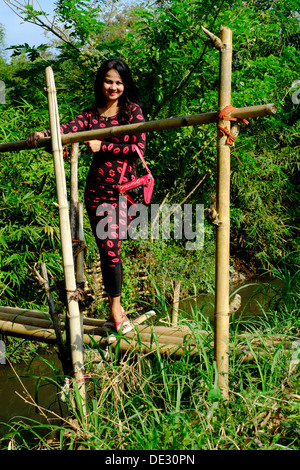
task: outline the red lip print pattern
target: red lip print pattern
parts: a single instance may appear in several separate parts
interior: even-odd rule
[[[124,158],[128,159],[128,163],[123,182],[136,179],[135,162],[138,155],[133,145],[137,145],[144,152],[146,144],[146,135],[143,133],[135,135],[126,135],[118,138],[114,137],[102,141],[100,152],[94,154],[92,163],[87,178],[85,192],[85,205],[100,254],[103,278],[106,290],[111,296],[119,295],[121,290],[122,266],[120,251],[122,240],[126,236],[130,221],[127,216],[127,202],[122,201],[119,209],[120,202],[116,188],[122,171]],[[65,134],[85,130],[110,128],[119,125],[118,117],[115,116],[106,120],[99,113],[95,107],[90,107],[85,110],[69,123],[61,125],[61,132]],[[144,121],[141,108],[136,104],[131,104],[130,124]],[[105,220],[106,224],[107,235],[100,240],[96,232],[98,223]],[[109,206],[115,210],[116,218],[104,211],[105,207],[109,210]],[[49,136],[49,131],[44,134]]]
[[[85,204],[91,225],[98,247],[101,259],[102,273],[106,291],[112,296],[120,295],[122,282],[122,263],[120,255],[120,249],[122,241],[126,235],[130,222],[127,216],[127,202],[121,201],[121,206],[119,211],[120,200],[116,189],[122,170],[124,158],[128,160],[124,181],[131,181],[136,178],[135,161],[138,156],[135,148],[135,144],[144,152],[146,144],[146,135],[144,133],[135,135],[126,135],[118,138],[114,137],[102,141],[100,151],[94,154],[86,182],[85,195]],[[71,123],[61,125],[61,132],[65,134],[86,130],[110,128],[119,125],[118,116],[106,119],[98,113],[96,107],[92,106],[82,111]],[[129,123],[135,123],[144,121],[142,110],[137,104],[132,103]],[[98,223],[104,220],[106,221],[107,236],[100,240],[96,232]],[[116,218],[104,211],[105,207],[109,209],[114,208]],[[51,133],[47,131],[43,134],[48,137]]]

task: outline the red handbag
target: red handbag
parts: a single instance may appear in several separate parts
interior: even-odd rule
[[[147,172],[147,175],[138,178],[133,181],[123,184],[121,184],[125,173],[128,161],[125,159],[119,182],[117,186],[120,195],[127,198],[130,203],[134,205],[141,204],[150,204],[151,198],[153,193],[154,185],[154,179],[145,161],[139,148],[136,145],[135,148]]]

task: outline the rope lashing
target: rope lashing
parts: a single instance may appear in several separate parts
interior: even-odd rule
[[[233,145],[235,141],[235,136],[232,135],[234,134],[231,134],[227,127],[224,128],[219,125],[218,124],[218,129],[221,135],[222,136],[226,135],[228,136],[226,142],[226,144],[231,145]]]
[[[86,297],[87,296],[85,291],[83,290],[82,286],[77,284],[76,288],[75,290],[65,289],[66,292],[69,296],[69,298],[77,302],[84,300]]]
[[[223,108],[220,112],[217,117],[217,121],[219,122],[223,120],[226,121],[235,121],[242,122],[245,124],[249,124],[249,123],[246,119],[242,118],[232,117],[231,114],[236,108],[231,105],[228,105]],[[227,137],[226,144],[230,145],[234,145],[235,139],[236,137],[231,133],[227,127],[223,127],[218,124],[217,126],[221,136],[227,135]]]
[[[74,249],[73,252],[73,257],[76,258],[80,252],[87,249],[87,247],[84,241],[83,240],[73,239],[72,240],[72,244]]]

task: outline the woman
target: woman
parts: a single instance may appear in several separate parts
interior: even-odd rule
[[[121,295],[123,275],[122,262],[120,255],[121,235],[128,229],[127,208],[119,206],[125,203],[124,198],[119,199],[117,188],[125,158],[128,162],[122,183],[136,179],[135,162],[138,156],[137,146],[143,154],[145,150],[146,138],[145,134],[140,134],[102,140],[94,140],[86,142],[93,154],[93,158],[87,178],[85,193],[85,204],[93,232],[100,252],[101,266],[104,285],[110,301],[110,315],[104,326],[108,329],[116,329],[124,334],[133,329],[121,305]],[[65,134],[80,131],[105,128],[144,121],[143,113],[138,103],[138,93],[127,65],[119,59],[112,59],[104,62],[97,72],[94,90],[95,96],[95,105],[86,109],[71,122],[61,126],[61,132]],[[44,132],[31,132],[27,139],[28,147],[35,148],[38,139],[49,135],[49,131]],[[105,207],[115,210],[114,214],[115,218],[109,216],[109,210],[105,211]],[[106,232],[99,229],[107,222]]]

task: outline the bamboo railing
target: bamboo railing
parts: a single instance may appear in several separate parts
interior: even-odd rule
[[[138,133],[160,131],[182,127],[209,124],[217,122],[219,113],[215,112],[204,113],[170,118],[166,119],[126,125],[105,129],[94,130],[61,135],[61,141],[62,145],[72,144],[78,142],[83,142],[96,139],[102,139],[121,136],[125,134],[134,134]],[[276,114],[277,106],[270,102],[269,104],[237,108],[231,113],[231,117],[242,119],[259,117]],[[13,142],[0,143],[0,152],[4,152],[24,150],[28,150],[28,146],[26,140],[22,140]],[[37,140],[37,148],[44,148],[51,149],[51,137],[45,137]]]
[[[217,383],[223,394],[223,398],[228,399],[228,381],[229,359],[228,351],[229,337],[229,271],[230,267],[229,263],[230,257],[230,160],[231,150],[230,146],[226,144],[227,136],[223,136],[218,132],[217,143],[217,185],[216,208],[218,215],[218,219],[222,222],[216,228],[215,282],[215,312],[214,316],[215,352],[215,356],[218,375]],[[231,79],[232,57],[232,33],[229,28],[221,27],[221,32],[220,39],[223,46],[220,50],[220,69],[219,92],[219,102],[218,104],[220,111],[231,104]],[[218,122],[221,127],[227,127],[230,132],[230,121],[222,121]]]

